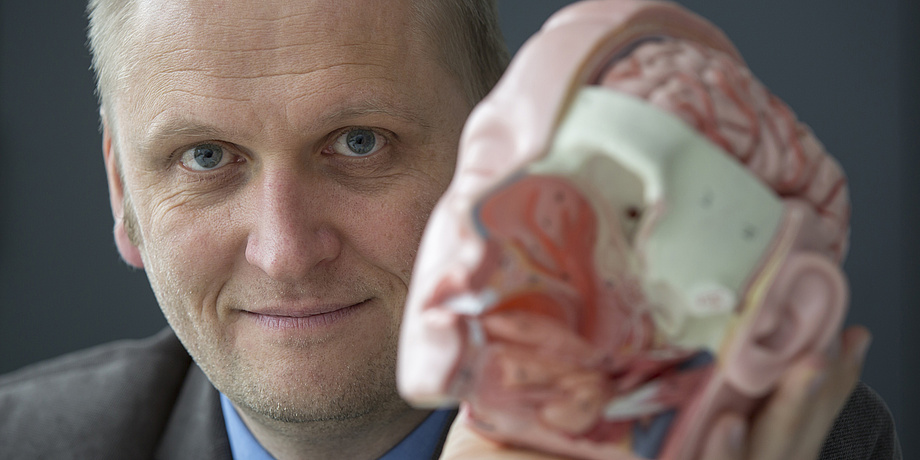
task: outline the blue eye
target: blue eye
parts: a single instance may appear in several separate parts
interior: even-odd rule
[[[187,150],[182,154],[181,161],[188,168],[195,171],[207,171],[216,169],[229,163],[230,155],[225,155],[222,147],[215,144],[200,144]]]
[[[386,139],[372,130],[364,128],[353,128],[341,134],[335,141],[332,146],[332,150],[339,154],[347,156],[358,157],[367,156],[377,152],[386,144]]]
[[[376,143],[376,137],[374,133],[369,130],[350,130],[346,135],[346,143],[352,152],[362,155],[372,151]]]

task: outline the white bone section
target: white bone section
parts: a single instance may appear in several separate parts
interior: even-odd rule
[[[467,292],[450,298],[445,301],[444,305],[450,308],[457,313],[469,315],[478,315],[482,314],[498,301],[498,297],[494,290],[485,288],[482,292],[478,293]]]
[[[483,327],[477,316],[471,316],[467,317],[468,335],[471,344],[478,348],[486,346],[486,335]]]
[[[643,386],[631,393],[612,400],[605,408],[603,412],[604,419],[609,421],[628,420],[633,420],[641,417],[658,414],[669,408],[659,403],[656,398],[659,393],[659,385],[656,381]]]
[[[529,173],[567,176],[585,191],[600,216],[610,212],[621,215],[624,207],[637,205],[644,212],[637,228],[601,229],[599,242],[608,240],[612,231],[630,238],[636,232],[633,251],[638,258],[643,287],[659,329],[674,345],[717,350],[746,282],[768,247],[782,219],[783,207],[781,200],[740,164],[677,117],[634,97],[599,87],[584,87],[577,93],[545,158],[529,167]],[[606,261],[613,255],[600,243],[594,254],[601,276],[617,274],[604,272],[606,268],[623,270],[623,265]]]

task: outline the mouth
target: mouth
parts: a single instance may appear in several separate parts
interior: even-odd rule
[[[371,301],[370,298],[354,304],[331,305],[308,309],[288,308],[271,308],[258,311],[241,310],[242,314],[254,321],[263,328],[271,330],[305,330],[327,328],[356,314],[361,308],[367,306]]]

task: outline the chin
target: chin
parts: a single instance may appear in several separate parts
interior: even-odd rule
[[[296,423],[355,419],[401,402],[396,390],[395,375],[396,339],[374,337],[364,343],[329,341],[291,347],[289,343],[261,343],[261,353],[242,357],[239,351],[229,354],[233,358],[221,360],[226,364],[213,372],[205,370],[211,380],[219,390],[244,409],[271,420]]]

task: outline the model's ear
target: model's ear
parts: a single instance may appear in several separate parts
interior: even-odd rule
[[[114,219],[114,236],[117,249],[125,262],[136,268],[143,268],[143,262],[138,248],[129,238],[125,227],[124,216],[125,198],[123,185],[117,158],[114,149],[110,131],[103,115],[103,151],[109,189],[110,201]]]
[[[840,328],[848,300],[848,288],[843,274],[838,266],[824,257],[814,253],[792,253],[780,268],[752,325],[738,339],[736,351],[726,362],[726,375],[735,388],[751,397],[762,396],[774,386],[784,371],[797,359],[809,352],[825,352]]]

